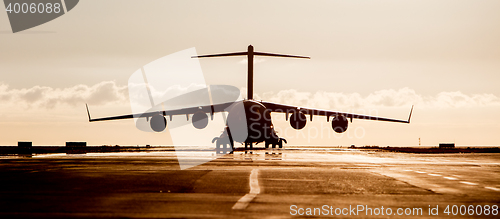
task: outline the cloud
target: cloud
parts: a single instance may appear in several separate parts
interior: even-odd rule
[[[67,88],[55,88],[44,86],[35,86],[30,88],[16,89],[10,89],[8,85],[0,83],[0,103],[18,106],[45,108],[51,109],[59,105],[66,105],[73,106],[88,103],[94,105],[114,104],[127,102],[128,98],[127,90],[127,86],[117,86],[115,82],[111,81],[105,81],[92,86],[78,85]]]
[[[500,98],[492,94],[477,94],[467,95],[459,91],[451,92],[441,92],[433,96],[424,96],[416,93],[415,90],[408,88],[402,88],[398,90],[391,89],[376,91],[364,97],[358,93],[342,93],[318,91],[314,93],[308,92],[301,92],[293,89],[276,92],[267,92],[258,97],[264,100],[280,103],[293,105],[327,109],[374,107],[401,107],[413,105],[419,106],[419,108],[448,108],[471,107],[500,106]]]
[[[415,90],[408,88],[402,88],[398,90],[391,89],[379,90],[364,96],[358,93],[348,93],[317,91],[318,92],[303,92],[293,89],[276,92],[266,92],[262,94],[254,94],[255,99],[291,105],[325,109],[341,109],[387,107],[407,107],[414,104],[420,108],[456,108],[500,106],[500,98],[492,94],[465,94],[459,91],[447,92],[441,92],[435,95],[427,96],[416,93]],[[129,90],[126,85],[120,86],[112,81],[105,81],[91,86],[85,85],[76,85],[72,87],[64,88],[55,88],[44,86],[35,86],[30,88],[16,89],[12,89],[7,85],[0,82],[0,104],[21,107],[31,107],[51,109],[57,106],[79,106],[85,103],[92,105],[120,104],[129,105]],[[153,96],[163,96],[167,94],[171,95],[187,89],[178,87],[171,87],[166,91],[162,92],[152,89]],[[241,88],[242,97],[246,97],[246,88]],[[195,83],[188,88],[199,87]],[[149,98],[144,95],[145,100],[149,103]]]
[[[500,99],[496,96],[492,94],[484,94],[466,95],[462,93],[457,91],[458,92],[442,92],[438,94],[435,98],[431,100],[431,105],[439,107],[458,107],[477,106],[481,106],[500,105]]]

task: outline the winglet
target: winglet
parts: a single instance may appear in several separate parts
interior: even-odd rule
[[[89,122],[91,122],[92,121],[88,107],[87,103],[86,105],[87,112],[88,114]]]
[[[414,105],[413,104],[409,115],[409,117],[407,123],[410,123],[410,121],[413,109]]]

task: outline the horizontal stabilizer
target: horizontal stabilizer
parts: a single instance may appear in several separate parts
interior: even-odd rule
[[[254,51],[254,55],[265,56],[281,57],[296,58],[303,58],[310,59],[310,57],[301,56],[289,55],[275,54],[271,53],[255,52]]]
[[[246,55],[249,53],[247,52],[238,52],[236,53],[230,53],[216,54],[208,55],[194,56],[190,57],[193,58],[197,58],[214,57],[218,57],[235,56],[239,56]]]
[[[247,56],[248,64],[248,71],[247,78],[248,76],[247,83],[248,83],[247,88],[247,99],[253,99],[253,64],[254,56],[263,56],[276,57],[295,58],[299,58],[310,59],[310,57],[292,55],[278,54],[271,53],[257,52],[254,51],[254,47],[251,45],[249,45],[247,51],[245,52],[225,53],[219,54],[205,55],[197,56],[193,56],[190,58],[195,58],[216,57],[239,56]]]

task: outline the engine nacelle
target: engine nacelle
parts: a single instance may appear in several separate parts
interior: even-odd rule
[[[301,112],[297,112],[299,113],[293,113],[290,117],[290,124],[293,128],[298,130],[304,128],[307,122],[306,116]]]
[[[332,118],[332,128],[335,132],[340,133],[342,133],[346,131],[348,127],[348,120],[345,116],[341,115],[340,116],[336,116],[333,120]]]
[[[153,131],[154,130],[156,132],[161,132],[165,129],[167,125],[167,121],[165,117],[161,115],[156,115],[152,117],[151,117],[150,121],[150,125]]]
[[[198,129],[204,129],[208,124],[208,117],[206,113],[199,111],[201,112],[195,112],[197,113],[193,114],[192,121],[193,126]]]

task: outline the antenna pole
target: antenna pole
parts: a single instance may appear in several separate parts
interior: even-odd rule
[[[247,86],[248,90],[247,91],[247,99],[253,99],[253,63],[254,53],[254,49],[252,45],[249,45],[248,48],[247,56],[248,60],[248,73]]]

